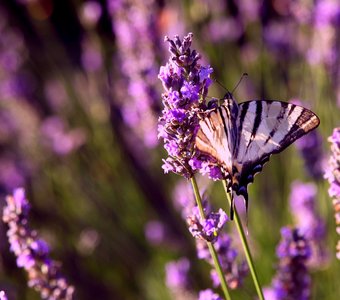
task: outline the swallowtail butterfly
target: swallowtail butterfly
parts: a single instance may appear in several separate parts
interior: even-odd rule
[[[226,174],[229,191],[244,196],[246,208],[248,208],[248,198],[247,185],[253,181],[255,174],[261,171],[263,166],[269,159],[271,155],[282,151],[297,139],[301,137],[318,126],[320,122],[318,117],[311,111],[303,107],[293,104],[279,101],[269,100],[254,100],[238,104],[234,99],[229,91],[222,100],[222,104],[208,112],[206,116],[199,123],[200,127],[195,140],[196,147],[200,152],[212,156],[222,167]],[[231,218],[233,218],[234,204],[232,201],[231,210]]]

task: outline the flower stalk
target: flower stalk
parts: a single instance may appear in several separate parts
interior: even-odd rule
[[[221,285],[224,295],[226,300],[231,300],[231,298],[226,281],[226,280],[223,273],[221,265],[219,261],[217,253],[213,243],[207,241],[207,244],[214,263],[215,268],[217,272]],[[194,176],[190,178],[194,193],[196,202],[199,209],[201,219],[204,220],[205,218],[204,211],[201,198],[196,180]]]
[[[239,233],[242,244],[250,271],[259,299],[260,300],[264,300],[263,292],[259,282],[255,267],[253,261],[252,257],[247,240],[243,228],[240,217],[239,216],[236,207],[234,209],[235,221],[238,232]],[[228,186],[226,180],[222,180],[223,185],[230,207],[232,204],[232,200],[229,192],[228,191]]]

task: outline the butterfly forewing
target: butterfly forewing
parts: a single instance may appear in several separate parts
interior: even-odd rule
[[[200,121],[200,128],[197,134],[196,139],[196,146],[198,150],[215,158],[218,162],[222,164],[225,169],[231,174],[232,162],[232,152],[231,145],[232,145],[228,139],[227,127],[223,115],[221,115],[221,110],[217,109],[208,114],[204,119]]]
[[[239,104],[240,112],[240,118],[238,119],[239,137],[239,143],[236,151],[237,155],[233,160],[241,164],[248,162],[254,162],[261,159],[264,156],[280,152],[300,137],[307,133],[319,125],[319,119],[314,113],[307,109],[297,105],[284,102],[267,100],[269,101],[250,101]],[[241,118],[243,110],[247,110],[243,119]]]
[[[307,109],[297,105],[278,101],[259,101],[246,102],[239,104],[240,116],[238,120],[239,136],[239,143],[235,152],[236,156],[233,159],[233,164],[238,171],[236,194],[242,194],[247,201],[247,187],[248,183],[252,182],[255,174],[262,170],[263,165],[268,161],[271,155],[282,151],[297,139],[315,128],[319,125],[319,119],[314,113]]]

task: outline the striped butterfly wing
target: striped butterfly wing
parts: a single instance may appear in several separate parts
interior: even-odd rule
[[[303,107],[294,104],[278,101],[262,100],[239,103],[238,128],[239,135],[237,148],[234,153],[233,161],[233,165],[237,172],[235,178],[236,184],[234,189],[237,194],[244,196],[247,205],[248,198],[247,189],[247,185],[252,182],[255,174],[261,171],[263,166],[269,159],[271,155],[282,151],[297,139],[304,135],[318,126],[320,122],[318,117],[311,111]]]
[[[217,162],[221,164],[227,172],[230,178],[232,173],[232,157],[234,141],[233,140],[237,133],[232,127],[232,117],[226,117],[226,112],[227,108],[223,107],[218,107],[217,109],[210,112],[204,119],[199,122],[200,128],[196,136],[195,144],[197,149],[201,152],[205,154],[209,155],[215,158]]]

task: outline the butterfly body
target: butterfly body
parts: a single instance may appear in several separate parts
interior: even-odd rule
[[[303,107],[290,103],[272,100],[254,100],[237,104],[231,93],[227,93],[223,100],[222,104],[215,109],[210,111],[205,118],[200,121],[200,127],[195,140],[196,148],[203,153],[212,156],[222,168],[229,183],[229,190],[243,196],[248,207],[248,198],[247,185],[253,181],[255,174],[261,171],[263,166],[269,159],[272,154],[279,153],[300,137],[304,135],[319,125],[319,119],[314,113]]]

